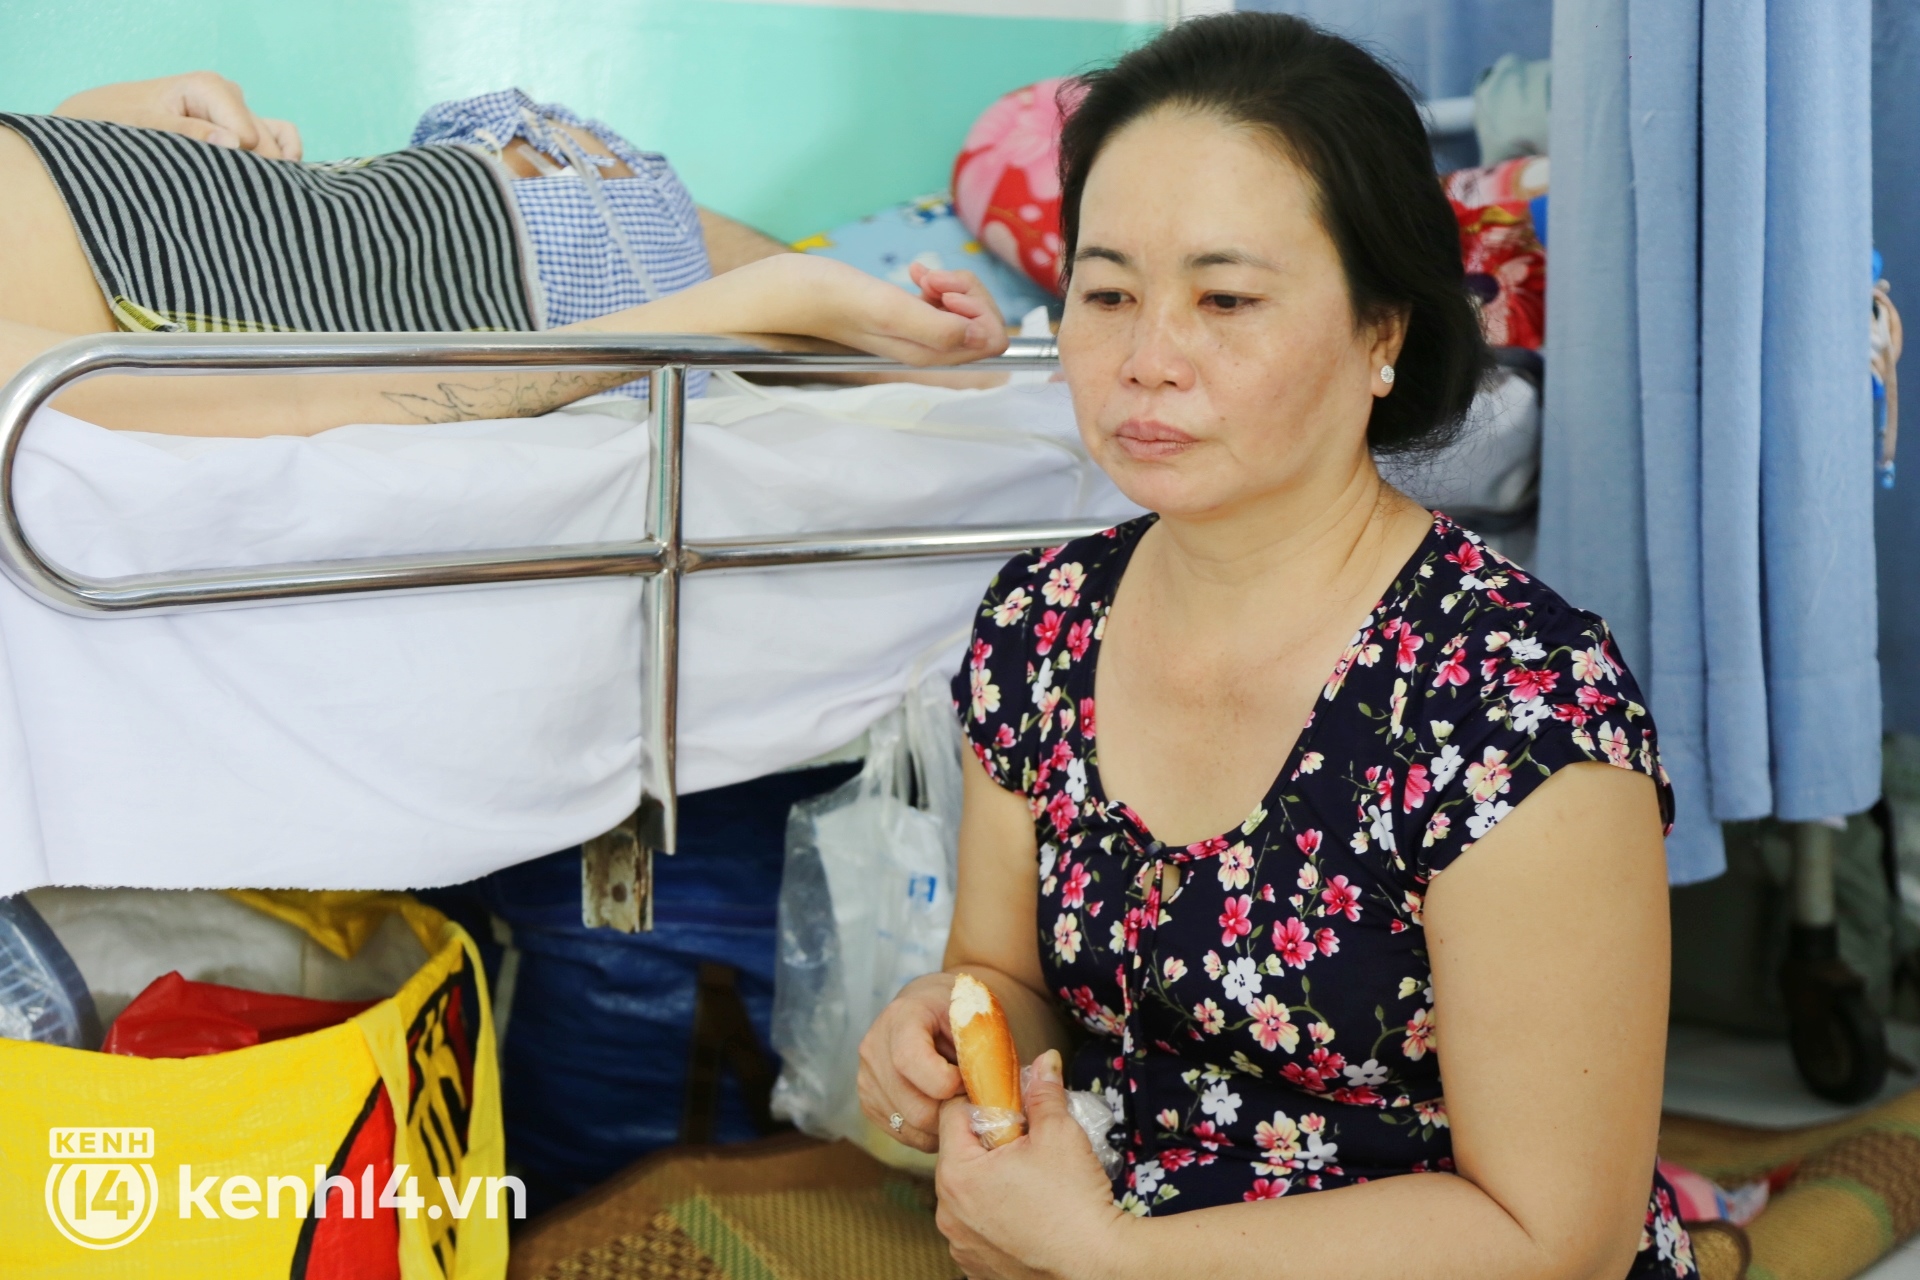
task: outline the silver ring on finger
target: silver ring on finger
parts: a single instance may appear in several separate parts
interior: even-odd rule
[[[888,1121],[891,1131],[896,1135],[901,1132],[905,1124],[905,1119],[903,1115],[896,1111],[891,1114]]]

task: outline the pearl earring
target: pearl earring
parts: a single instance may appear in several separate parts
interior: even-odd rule
[[[1381,366],[1379,374],[1380,380],[1385,384],[1390,385],[1394,382],[1395,376],[1395,370],[1390,364]]]

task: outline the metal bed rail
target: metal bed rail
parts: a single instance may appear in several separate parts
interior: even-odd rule
[[[686,574],[731,569],[773,569],[860,561],[998,556],[1095,532],[1104,522],[1039,522],[1011,525],[865,529],[690,542],[683,539],[681,506],[686,373],[694,368],[773,372],[906,371],[912,366],[819,344],[700,335],[499,334],[99,335],[61,345],[32,360],[0,392],[0,571],[46,606],[80,616],[103,618],[246,607],[340,595],[447,590],[508,583],[619,576],[640,576],[647,641],[642,655],[643,745],[642,805],[629,836],[642,861],[653,851],[671,853],[677,845],[676,750],[680,582]],[[506,369],[628,369],[649,376],[652,431],[645,536],[638,541],[441,554],[422,554],[99,578],[60,568],[41,555],[20,523],[13,475],[21,440],[35,412],[64,389],[96,376],[364,372],[375,369],[442,370]],[[967,365],[967,371],[1048,368],[1058,362],[1052,339],[1015,339],[1006,354]],[[645,869],[627,874],[608,914],[647,925]]]

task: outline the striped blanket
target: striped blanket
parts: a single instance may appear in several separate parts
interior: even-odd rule
[[[504,177],[479,153],[455,145],[417,148],[369,159],[315,165],[271,160],[168,133],[58,117],[0,114],[0,122],[25,137],[46,165],[72,216],[85,252],[117,322],[129,330],[172,332],[310,331],[341,332],[530,330],[536,327],[528,258]]]

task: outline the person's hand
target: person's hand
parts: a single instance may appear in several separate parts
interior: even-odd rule
[[[920,297],[837,259],[783,251],[745,264],[647,304],[564,327],[578,332],[785,335],[818,338],[918,367],[958,365],[1005,352],[1009,341],[999,313],[985,287],[970,273],[917,271]]]
[[[1024,1099],[1028,1134],[998,1149],[987,1150],[970,1128],[972,1106],[962,1097],[941,1107],[939,1159],[934,1177],[938,1196],[937,1225],[947,1239],[954,1260],[971,1280],[1007,1280],[1106,1274],[1105,1258],[1119,1255],[1137,1221],[1114,1204],[1111,1188],[1086,1136],[1069,1111],[1059,1054],[1051,1049],[1035,1060]]]
[[[959,1095],[963,1102],[961,1075],[951,1059],[953,1044],[948,1014],[954,975],[936,972],[913,981],[879,1014],[859,1047],[858,1095],[865,1115],[904,1144],[926,1153],[938,1149],[940,1104]],[[889,1119],[897,1112],[905,1122],[899,1132],[893,1132]]]
[[[1005,352],[1008,342],[1005,324],[989,292],[976,276],[966,271],[934,271],[914,263],[908,272],[923,291],[918,299],[868,273],[830,259],[807,257],[808,261],[844,268],[833,274],[835,287],[817,299],[825,308],[812,332],[847,345],[918,366],[959,364]]]
[[[916,266],[911,271],[922,291],[919,297],[851,265],[815,255],[785,253],[750,263],[715,279],[750,287],[759,296],[762,331],[810,335],[917,366],[957,365],[1004,352],[1009,344],[1003,320],[989,293],[976,277],[965,271],[932,271]]]
[[[922,289],[922,301],[938,309],[973,322],[966,330],[970,336],[980,327],[1000,340],[992,355],[1005,350],[1006,321],[990,292],[975,274],[962,270],[933,269],[914,261],[908,265],[908,275]]]
[[[297,128],[289,122],[255,115],[248,107],[239,86],[214,73],[203,71],[149,80],[106,85],[74,95],[56,107],[55,115],[97,120],[182,134],[215,145],[252,151],[266,158],[300,160],[303,146]]]

